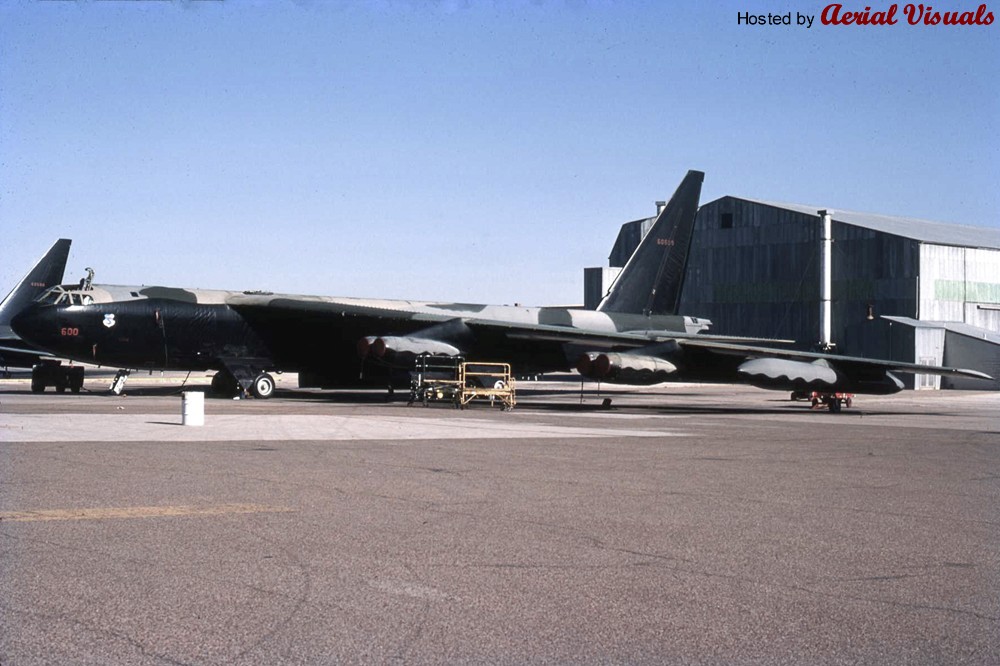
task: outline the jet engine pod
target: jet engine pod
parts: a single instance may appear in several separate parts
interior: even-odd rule
[[[641,385],[650,385],[666,381],[678,370],[674,364],[664,359],[652,356],[622,353],[603,353],[596,356],[591,363],[590,377],[613,383]]]
[[[374,343],[378,339],[374,336],[367,336],[359,340],[357,344],[357,351],[359,358],[365,359],[364,358],[368,357]]]
[[[815,389],[832,390],[837,388],[839,383],[839,374],[823,360],[809,362],[775,358],[757,358],[742,363],[737,370],[738,374],[754,387],[773,389]]]
[[[576,366],[577,371],[583,376],[589,378],[598,379],[600,378],[593,375],[594,370],[593,365],[594,361],[600,355],[596,352],[588,352],[581,355],[578,360]]]
[[[423,354],[442,356],[457,356],[461,354],[461,350],[450,344],[432,339],[402,336],[386,336],[378,338],[367,344],[368,355],[374,358],[390,364],[399,365],[412,363],[416,356]],[[359,343],[359,351],[369,338],[363,338]]]

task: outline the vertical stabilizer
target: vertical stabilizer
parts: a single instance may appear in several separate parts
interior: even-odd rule
[[[13,289],[0,304],[0,325],[9,333],[10,320],[43,292],[49,288],[62,282],[71,242],[69,239],[59,239],[18,284]]]
[[[686,175],[666,206],[662,210],[597,309],[602,312],[656,315],[677,313],[704,176],[703,172],[691,170]]]

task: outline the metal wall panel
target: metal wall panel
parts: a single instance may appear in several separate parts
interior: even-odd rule
[[[964,306],[965,322],[974,326],[1000,333],[1000,250],[969,248],[966,252],[966,290],[967,300]]]
[[[729,197],[707,203],[699,212],[682,302],[682,312],[711,318],[716,333],[796,339],[805,347],[819,340],[819,216]],[[884,335],[865,345],[866,328],[856,325],[867,320],[869,304],[875,314],[914,316],[916,307],[917,242],[834,221],[833,284],[833,341],[845,352],[885,351]],[[732,215],[732,228],[722,228],[722,215]]]
[[[946,337],[943,363],[949,366],[976,369],[995,378],[994,382],[989,382],[959,377],[942,377],[942,388],[950,388],[974,390],[1000,390],[1000,345],[988,341],[957,333],[948,330]]]
[[[919,319],[929,321],[957,321],[1000,331],[992,323],[996,320],[987,313],[980,317],[976,311],[968,309],[968,304],[1000,304],[1000,251],[994,250],[923,244],[921,248],[921,271],[919,281],[920,298]],[[973,320],[967,319],[970,313],[976,314]]]
[[[995,332],[1000,332],[1000,305],[996,305],[980,303],[966,303],[964,322],[977,327],[986,329]]]
[[[818,279],[816,255],[816,221],[802,214],[763,206],[729,197],[704,205],[699,212],[681,304],[682,313],[712,318],[715,333],[801,339],[807,331],[806,343],[812,342],[818,331]],[[732,228],[722,228],[722,214],[732,215]]]
[[[921,272],[919,278],[919,310],[916,318],[927,321],[963,321],[966,292],[965,288],[966,248],[925,244],[920,249]]]
[[[945,328],[924,327],[914,329],[914,346],[915,362],[926,365],[941,365],[943,360],[945,341]],[[916,375],[914,379],[916,389],[940,389],[940,377],[933,375]]]
[[[585,295],[584,308],[591,310],[595,310],[620,272],[622,268],[612,267],[606,268],[598,267],[584,269],[584,285]]]

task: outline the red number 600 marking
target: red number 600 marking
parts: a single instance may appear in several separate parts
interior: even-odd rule
[[[72,327],[62,327],[61,330],[61,336],[79,336],[79,329]]]

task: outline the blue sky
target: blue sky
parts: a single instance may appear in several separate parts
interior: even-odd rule
[[[93,265],[99,282],[499,303],[562,304],[582,302],[582,267],[604,265],[620,223],[652,214],[655,200],[668,197],[689,168],[706,171],[702,202],[727,194],[983,226],[999,226],[1000,21],[988,26],[811,26],[738,26],[739,12],[820,15],[823,2],[546,2],[86,1],[0,2],[0,289],[6,292],[57,237],[73,237],[67,282]],[[950,0],[939,9],[974,9],[979,3]]]

